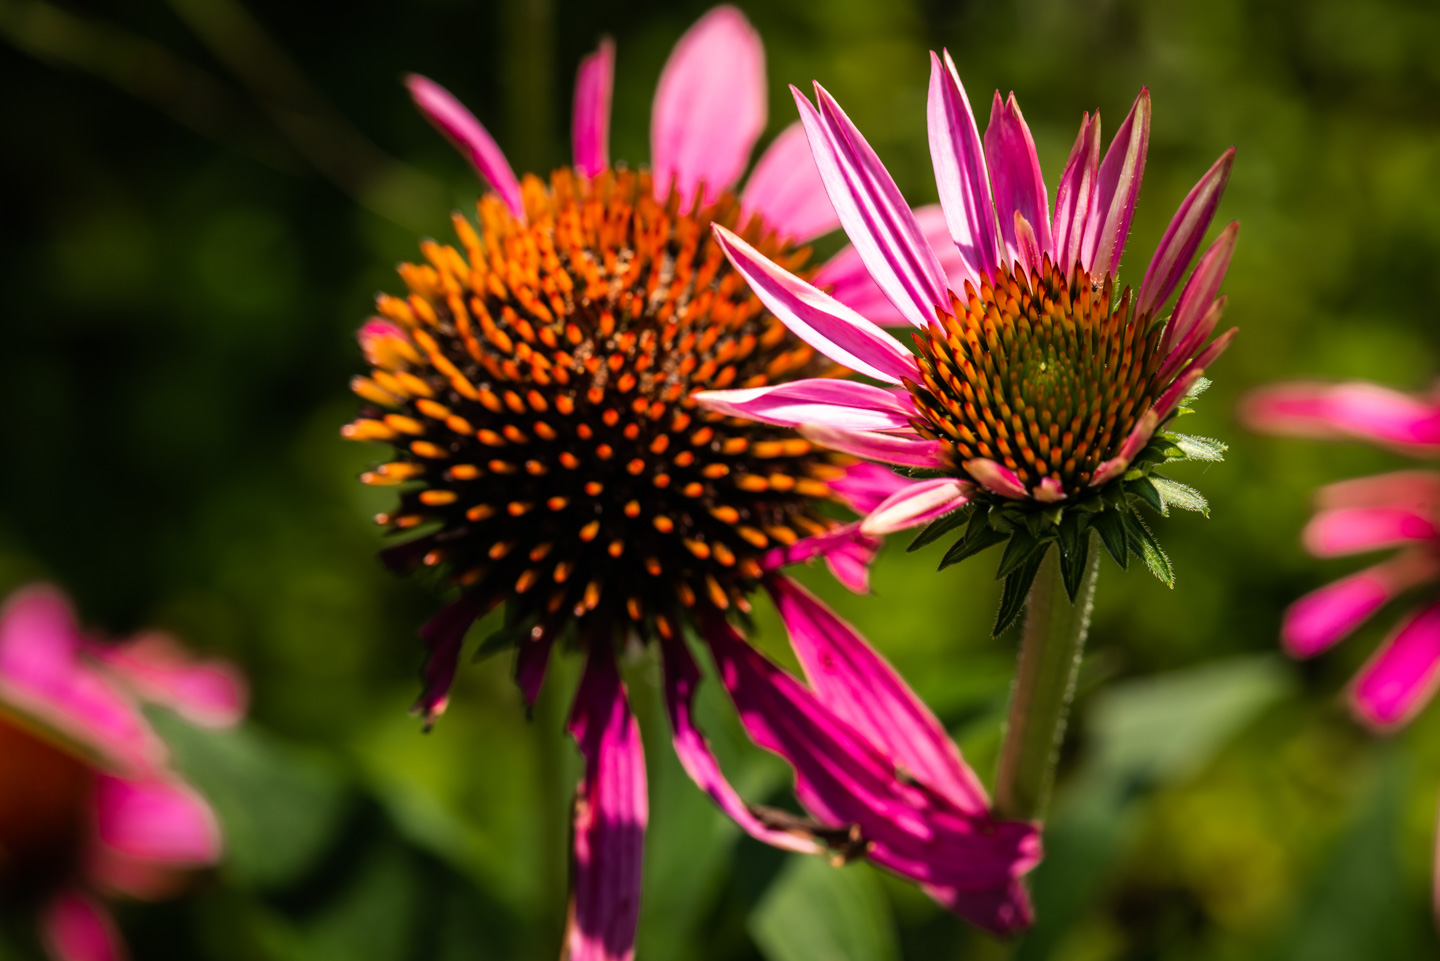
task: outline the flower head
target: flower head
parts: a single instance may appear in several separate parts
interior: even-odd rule
[[[234,724],[244,713],[245,687],[231,667],[217,663],[194,662],[170,639],[154,634],[118,644],[93,640],[80,632],[66,597],[49,586],[30,586],[13,594],[0,612],[0,911],[19,909],[37,912],[43,942],[54,961],[105,961],[122,956],[118,934],[98,894],[152,899],[172,893],[183,883],[185,872],[217,863],[222,848],[218,827],[207,803],[169,767],[164,746],[139,708],[142,699],[170,706],[193,723],[214,726]]]
[[[1099,115],[1085,115],[1051,207],[1030,134],[1016,101],[996,95],[983,141],[952,61],[933,54],[929,106],[930,146],[948,235],[947,256],[959,263],[947,269],[875,153],[829,94],[816,83],[817,107],[797,90],[794,95],[822,178],[856,254],[885,298],[914,326],[914,353],[880,329],[884,319],[860,314],[875,302],[837,282],[828,296],[720,225],[715,228],[728,255],[765,304],[801,337],[839,364],[892,386],[838,385],[823,402],[809,402],[807,381],[754,390],[706,391],[700,403],[730,414],[801,426],[806,436],[836,450],[930,473],[885,503],[862,527],[875,535],[933,521],[922,543],[968,523],[946,564],[1006,540],[1007,593],[1022,597],[1045,549],[1057,540],[1068,585],[1078,585],[1092,526],[1121,565],[1134,552],[1168,583],[1169,565],[1134,507],[1142,500],[1157,508],[1204,505],[1197,492],[1153,472],[1160,464],[1188,458],[1217,459],[1224,447],[1164,430],[1205,383],[1201,375],[1232,340],[1233,329],[1207,344],[1226,305],[1218,294],[1239,229],[1232,223],[1203,254],[1167,317],[1164,311],[1211,222],[1230,172],[1233,150],[1222,155],[1181,204],[1137,291],[1117,287],[1118,268],[1143,174],[1149,129],[1150,95],[1143,90],[1101,159]]]
[[[372,371],[353,385],[369,406],[345,436],[395,444],[395,458],[363,476],[368,483],[401,487],[400,505],[377,520],[405,541],[383,552],[393,568],[437,568],[460,596],[420,631],[430,649],[419,710],[430,724],[443,711],[466,631],[478,617],[504,604],[506,626],[483,648],[514,647],[517,680],[526,699],[535,699],[555,642],[568,637],[588,658],[568,726],[587,761],[576,799],[569,958],[628,958],[633,949],[646,807],[643,753],[615,660],[630,637],[659,644],[676,751],[692,778],[753,837],[790,850],[865,857],[923,883],[951,908],[996,931],[1028,924],[1029,908],[1018,879],[1039,857],[1034,827],[994,822],[979,784],[929,711],[854,631],[777,571],[784,565],[823,556],[841,581],[861,590],[877,539],[830,516],[837,505],[865,512],[904,482],[891,472],[835,455],[788,429],[700,409],[690,395],[699,388],[754,390],[804,377],[815,403],[826,403],[832,366],[770,313],[727,261],[711,230],[714,225],[804,276],[811,272],[798,241],[833,228],[836,219],[798,126],[777,137],[738,196],[731,191],[765,122],[763,49],[741,13],[721,6],[683,36],[662,73],[652,116],[652,172],[610,165],[607,146],[612,49],[607,42],[580,67],[576,96],[574,169],[517,179],[494,141],[460,104],[427,79],[411,78],[410,89],[422,111],[468,155],[495,191],[480,200],[478,227],[456,216],[457,246],[425,243],[425,263],[401,267],[408,295],[384,298],[359,337]],[[724,778],[690,712],[700,673],[683,636],[688,628],[704,642],[752,738],[791,763],[806,818],[745,804]],[[762,586],[776,598],[806,670],[809,687],[756,653],[729,621]]]

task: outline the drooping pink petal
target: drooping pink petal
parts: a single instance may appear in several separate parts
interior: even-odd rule
[[[133,897],[152,898],[169,894],[176,881],[173,871],[209,866],[219,861],[222,845],[220,830],[211,808],[192,788],[176,782],[152,777],[134,780],[103,776],[97,780],[95,801],[96,821],[95,845],[90,857],[89,872],[94,883]]]
[[[672,728],[674,747],[683,767],[694,782],[713,799],[723,812],[751,836],[762,842],[785,850],[813,854],[820,853],[821,848],[814,839],[794,830],[789,830],[767,824],[757,812],[745,803],[725,777],[703,733],[696,727],[693,715],[693,703],[701,674],[683,640],[673,637],[661,640],[667,707]]]
[[[830,488],[838,494],[859,514],[868,514],[894,493],[913,484],[913,479],[897,473],[884,466],[868,462],[861,462],[847,467],[843,476],[829,482]]]
[[[1213,165],[1189,193],[1178,209],[1161,240],[1149,265],[1141,285],[1136,308],[1138,314],[1145,315],[1160,308],[1169,298],[1197,250],[1220,202],[1233,166],[1235,151],[1230,147]]]
[[[1001,256],[1009,263],[1020,262],[1021,252],[1015,228],[1014,213],[1019,212],[1034,230],[1037,243],[1043,253],[1053,252],[1049,213],[1048,197],[1033,139],[1013,93],[1004,102],[996,90],[992,103],[991,117],[984,136],[985,151],[993,192],[996,216],[1004,249]]]
[[[640,899],[644,834],[648,819],[645,764],[639,728],[628,707],[612,651],[598,643],[593,647],[573,706],[568,728],[585,759],[585,770],[574,801],[571,901],[565,940],[567,961],[629,961],[633,958]]]
[[[517,219],[524,221],[525,215],[519,182],[504,154],[482,124],[447,90],[425,77],[413,74],[406,77],[406,84],[415,103],[422,113],[471,163],[480,175],[503,200]]]
[[[443,609],[421,627],[419,633],[428,651],[424,672],[424,684],[421,695],[411,710],[422,717],[427,731],[448,706],[448,695],[457,669],[459,657],[465,636],[472,624],[487,611],[486,605],[479,593],[468,593]]]
[[[837,580],[848,589],[857,594],[869,593],[869,567],[882,544],[880,540],[863,533],[858,522],[838,526],[824,533],[803,538],[792,544],[773,548],[762,555],[760,563],[763,570],[770,571],[822,557]]]
[[[962,281],[968,279],[978,288],[982,277],[993,277],[999,262],[998,235],[984,149],[972,109],[950,54],[946,49],[943,62],[932,50],[927,113],[929,145],[941,204],[950,235],[963,265]],[[952,277],[952,289],[964,290]]]
[[[763,153],[747,180],[742,195],[742,222],[751,214],[759,214],[765,222],[781,236],[797,242],[805,242],[838,228],[841,223],[830,200],[811,153],[803,125],[797,121],[784,129]]]
[[[93,897],[76,889],[67,889],[52,897],[43,908],[40,921],[41,940],[52,961],[124,961],[128,956],[116,926],[107,909]]]
[[[89,644],[86,649],[145,699],[171,708],[194,724],[210,727],[229,727],[243,719],[248,701],[248,689],[243,677],[231,664],[219,660],[197,661],[169,636],[151,632],[120,644]]]
[[[1016,473],[995,461],[985,458],[974,458],[964,462],[962,466],[968,474],[989,491],[1014,499],[1024,499],[1029,497],[1029,493]]]
[[[572,119],[572,145],[575,165],[586,177],[594,177],[609,166],[609,144],[614,65],[614,42],[606,36],[600,43],[596,51],[582,59],[577,74]]]
[[[712,203],[739,180],[767,120],[765,57],[762,41],[745,16],[733,6],[723,5],[711,9],[680,38],[665,65],[655,93],[651,121],[651,159],[657,196],[663,199],[673,186],[687,209],[704,184],[703,204]]]
[[[964,505],[974,492],[973,486],[963,481],[947,477],[914,482],[908,487],[891,495],[862,521],[861,530],[870,536],[880,536],[926,524]]]
[[[824,264],[814,277],[813,284],[822,288],[831,287],[833,297],[881,327],[907,327],[911,325],[907,317],[896,309],[868,272],[857,248],[850,244]],[[914,216],[925,240],[935,254],[946,276],[949,289],[962,292],[970,269],[963,260],[959,249],[951,239],[944,212],[937,203],[914,209]]]
[[[1186,363],[1198,348],[1208,334],[1202,321],[1209,314],[1227,270],[1237,241],[1239,222],[1229,224],[1201,258],[1182,291],[1161,340],[1159,351],[1164,360],[1158,376],[1163,380]]]
[[[1409,552],[1321,587],[1296,601],[1286,611],[1282,628],[1282,639],[1287,650],[1296,657],[1307,658],[1316,655],[1348,635],[1382,606],[1403,591],[1440,576],[1440,564],[1427,552]]]
[[[898,311],[916,326],[925,327],[936,318],[936,306],[948,305],[945,273],[894,181],[864,137],[829,94],[817,83],[815,87],[819,110],[796,88],[791,88],[804,125],[815,162],[840,221],[871,277]]]
[[[819,423],[847,430],[882,430],[908,427],[917,414],[908,394],[903,398],[883,388],[858,382],[825,378],[812,378],[757,388],[697,392],[691,397],[703,407],[733,416],[784,426],[795,426],[802,423]]]
[[[820,445],[840,452],[895,465],[935,469],[943,467],[940,443],[913,435],[906,436],[902,434],[848,431],[826,426],[808,424],[799,426],[802,435]]]
[[[1363,382],[1336,384],[1295,382],[1261,388],[1250,393],[1241,404],[1240,415],[1254,429],[1295,436],[1324,438],[1351,437],[1408,448],[1434,449],[1440,442],[1440,405],[1427,398],[1419,398],[1377,385]]]
[[[70,604],[60,591],[47,585],[34,585],[15,591],[0,612],[0,699],[38,722],[96,752],[107,765],[125,768],[149,768],[161,763],[166,755],[165,748],[130,696],[116,685],[114,680],[83,659],[81,639]]]
[[[733,266],[743,276],[759,299],[794,333],[833,360],[859,373],[898,385],[903,378],[918,379],[919,369],[913,355],[904,349],[897,340],[852,310],[770,261],[742,239],[719,224],[713,226],[715,237]]]
[[[1440,535],[1432,516],[1403,508],[1343,508],[1319,512],[1307,525],[1302,536],[1306,548],[1316,556],[1331,557],[1376,550],[1413,542],[1434,540]]]
[[[534,706],[547,672],[550,656],[557,634],[565,621],[553,617],[539,623],[521,640],[515,659],[515,680],[528,706]]]
[[[1352,704],[1361,718],[1378,727],[1391,728],[1406,722],[1431,699],[1440,678],[1440,603],[1425,609],[1407,620],[1392,637],[1383,644],[1359,675],[1352,692]]]
[[[983,817],[990,804],[983,787],[937,719],[894,669],[857,631],[801,586],[785,577],[771,577],[766,581],[811,689],[826,707],[890,757],[909,774],[943,796],[964,813]]]
[[[947,910],[971,920],[984,929],[1001,933],[1023,932],[1034,923],[1034,912],[1028,891],[1023,880],[1015,879],[1008,886],[973,890],[927,885],[923,886],[924,891]]]
[[[1099,154],[1100,118],[1098,112],[1093,118],[1087,113],[1083,115],[1081,126],[1057,189],[1053,227],[1053,240],[1055,248],[1055,261],[1067,278],[1084,251],[1084,241],[1087,231],[1099,231],[1090,225],[1096,216]]]
[[[1151,107],[1148,88],[1142,88],[1129,114],[1118,130],[1099,167],[1096,185],[1096,213],[1090,224],[1094,229],[1086,238],[1085,267],[1096,277],[1116,275],[1128,235],[1143,176],[1148,145]]]
[[[1440,472],[1420,469],[1398,471],[1335,482],[1321,487],[1316,492],[1316,504],[1321,510],[1351,507],[1405,507],[1421,513],[1440,513]]]

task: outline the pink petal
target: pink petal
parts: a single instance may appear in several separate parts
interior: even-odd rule
[[[515,670],[515,680],[527,705],[533,707],[538,696],[547,672],[551,652],[557,635],[566,621],[557,617],[540,623],[522,640],[516,653]]]
[[[614,66],[614,43],[609,37],[602,39],[596,51],[582,60],[577,72],[572,121],[572,144],[575,164],[585,176],[594,177],[609,166],[609,138]]]
[[[248,700],[248,689],[243,677],[233,665],[220,660],[196,661],[173,638],[153,632],[120,644],[92,644],[88,646],[89,654],[102,662],[145,699],[171,708],[194,724],[209,727],[230,727],[244,718]]]
[[[1007,936],[1024,931],[1034,923],[1034,911],[1024,882],[1017,878],[1006,887],[987,888],[976,891],[927,885],[923,889],[944,908],[971,921],[983,928]]]
[[[1065,499],[1066,495],[1062,483],[1056,478],[1052,476],[1043,477],[1032,493],[1034,499],[1043,503],[1056,503]]]
[[[985,151],[993,190],[995,209],[1001,237],[1005,247],[1003,259],[1011,263],[1020,262],[1021,252],[1015,229],[1014,215],[1017,211],[1031,224],[1040,250],[1047,253],[1053,251],[1049,215],[1047,193],[1033,140],[1013,93],[1003,103],[998,91],[994,94],[990,121],[984,136]]]
[[[847,431],[820,425],[801,425],[800,430],[803,436],[822,446],[844,453],[877,461],[904,466],[938,469],[944,466],[940,442],[912,436],[866,432]]]
[[[357,332],[357,338],[367,362],[372,366],[389,367],[387,351],[394,350],[390,342],[397,341],[408,344],[408,337],[400,327],[391,321],[377,317],[372,317],[364,323]]]
[[[710,204],[739,180],[767,120],[765,59],[762,41],[745,16],[733,6],[723,5],[710,10],[680,38],[665,65],[656,90],[651,117],[651,157],[657,196],[663,200],[673,186],[680,196],[682,208],[689,208],[704,183],[703,204]]]
[[[1426,552],[1411,552],[1338,580],[1300,598],[1287,609],[1282,628],[1282,639],[1288,651],[1296,657],[1307,658],[1318,654],[1349,634],[1387,602],[1403,591],[1440,575],[1440,565]]]
[[[1148,88],[1142,88],[1129,114],[1116,133],[1098,170],[1096,213],[1090,224],[1096,228],[1086,238],[1085,266],[1094,277],[1113,276],[1117,273],[1142,181],[1148,145],[1151,107]]]
[[[1233,166],[1235,151],[1231,147],[1212,166],[1190,192],[1177,210],[1153,257],[1142,282],[1136,308],[1138,314],[1145,315],[1160,308],[1169,298],[1197,250],[1220,202]]]
[[[1232,328],[1208,344],[1180,373],[1155,403],[1154,409],[1162,423],[1178,406],[1195,382],[1203,373],[1228,347],[1238,333],[1238,328]]]
[[[930,151],[941,204],[950,235],[963,264],[962,281],[968,279],[978,288],[981,278],[994,276],[999,263],[998,236],[984,150],[970,103],[947,49],[943,61],[932,51],[927,113]],[[951,289],[963,291],[963,284],[956,284],[951,274]]]
[[[131,768],[148,768],[162,763],[166,750],[134,702],[112,679],[82,659],[81,641],[70,605],[61,591],[46,585],[33,585],[14,592],[0,613],[0,701],[62,734],[100,753],[108,764]]]
[[[838,228],[841,223],[830,200],[811,153],[803,125],[796,121],[783,130],[760,157],[742,192],[742,221],[751,214],[759,214],[769,227],[785,238],[798,242],[805,242]]]
[[[992,460],[985,458],[974,458],[964,462],[962,466],[973,479],[992,492],[1013,499],[1027,499],[1030,495],[1015,472]]]
[[[801,539],[794,544],[773,548],[762,555],[760,564],[764,570],[769,571],[823,557],[832,573],[843,586],[857,594],[869,593],[869,568],[882,544],[881,540],[862,533],[859,521],[836,527],[824,533]]]
[[[802,423],[818,423],[849,430],[882,430],[908,427],[916,415],[913,403],[883,388],[857,382],[825,378],[798,380],[760,388],[697,392],[691,397],[703,407],[733,416],[784,426],[796,426]]]
[[[1407,507],[1418,512],[1433,513],[1440,507],[1440,472],[1420,469],[1398,471],[1332,483],[1319,488],[1316,493],[1316,504],[1323,509],[1351,507]]]
[[[862,521],[861,530],[869,536],[880,536],[926,524],[966,504],[974,490],[972,486],[962,481],[949,477],[929,480],[916,481],[908,487],[891,495]]]
[[[476,620],[488,610],[479,593],[471,593],[463,596],[443,609],[420,628],[419,633],[428,651],[424,673],[424,688],[412,711],[423,718],[426,730],[430,729],[448,705],[448,695],[457,670],[458,660],[466,633]]]
[[[1070,276],[1076,263],[1081,260],[1087,231],[1098,231],[1098,225],[1091,226],[1096,217],[1100,122],[1098,112],[1093,119],[1086,112],[1057,190],[1053,228],[1056,262],[1066,277]]]
[[[714,224],[714,235],[735,269],[744,277],[760,300],[794,333],[833,360],[859,373],[897,385],[904,378],[918,379],[919,369],[913,355],[904,349],[897,340],[852,310],[770,261],[743,240],[719,224]]]
[[[1343,508],[1319,512],[1306,527],[1302,537],[1306,548],[1317,556],[1330,557],[1381,549],[1417,541],[1429,541],[1437,538],[1437,528],[1430,516],[1401,508]]]
[[[917,778],[967,814],[982,816],[988,812],[988,798],[977,776],[964,762],[957,747],[926,705],[921,701],[895,670],[856,630],[798,584],[781,576],[766,581],[810,686],[822,704],[885,753],[911,776]]]
[[[910,486],[914,481],[910,478],[899,474],[884,466],[867,462],[847,466],[845,476],[829,482],[831,489],[841,496],[857,513],[868,514],[891,495]]]
[[[645,764],[639,728],[628,707],[612,652],[597,642],[592,651],[574,703],[568,728],[585,758],[585,770],[574,803],[571,905],[565,941],[567,961],[629,961],[633,956],[640,901],[644,834],[648,818]]]
[[[1180,296],[1162,337],[1159,351],[1165,358],[1158,375],[1161,380],[1166,379],[1187,362],[1209,333],[1202,320],[1209,320],[1213,330],[1212,306],[1228,268],[1238,235],[1239,223],[1232,223],[1222,233],[1201,258]]]
[[[40,921],[41,935],[47,952],[53,961],[123,961],[128,955],[109,911],[89,895],[72,889],[60,893],[47,902],[43,909]]]
[[[185,785],[153,778],[131,780],[102,775],[96,786],[97,839],[102,846],[124,857],[140,861],[156,862],[173,867],[199,867],[218,863],[222,847],[219,827],[211,808],[197,792]]]
[[[1254,429],[1297,436],[1326,438],[1353,437],[1375,441],[1383,444],[1431,449],[1440,444],[1440,405],[1374,384],[1359,382],[1336,385],[1298,382],[1271,386],[1254,391],[1241,404],[1241,417]]]
[[[683,767],[695,783],[713,799],[723,812],[751,836],[762,842],[782,849],[803,853],[820,853],[821,849],[814,839],[794,830],[786,830],[766,824],[753,808],[745,803],[725,777],[703,734],[695,725],[692,712],[694,698],[701,675],[683,640],[671,638],[662,640],[667,707],[672,727],[674,747]]]
[[[815,87],[819,110],[797,89],[791,87],[819,172],[845,232],[857,250],[869,274],[898,311],[916,326],[924,327],[935,319],[937,306],[949,306],[944,271],[893,180],[863,136],[828,93],[817,83]]]
[[[1115,456],[1103,462],[1097,466],[1090,479],[1089,486],[1098,487],[1123,474],[1135,457],[1154,434],[1162,419],[1157,407],[1152,407],[1137,422],[1125,439]]]
[[[1363,720],[1382,728],[1389,728],[1405,723],[1432,698],[1440,672],[1440,603],[1408,619],[1393,637],[1384,643],[1360,674],[1352,692],[1353,707]]]
[[[1040,270],[1043,264],[1042,253],[1033,229],[1027,220],[1017,211],[1014,216],[1015,241],[1019,251],[1018,263],[1026,270],[1032,272]]]
[[[507,159],[488,132],[470,112],[444,88],[425,77],[411,74],[406,79],[406,84],[415,103],[425,117],[470,161],[482,178],[492,187],[519,220],[526,220],[519,183]]]

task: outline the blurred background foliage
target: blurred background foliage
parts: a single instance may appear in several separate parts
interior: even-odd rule
[[[0,252],[4,471],[0,471],[0,588],[49,577],[73,591],[87,621],[117,633],[156,624],[245,666],[255,690],[251,723],[225,735],[166,725],[187,772],[213,797],[230,839],[228,861],[177,903],[127,906],[121,915],[139,959],[529,959],[555,956],[563,920],[567,802],[579,765],[560,728],[576,665],[561,664],[529,720],[500,657],[463,670],[450,711],[428,738],[407,714],[421,657],[414,628],[437,604],[426,584],[395,581],[379,568],[371,517],[389,498],[354,481],[382,451],[341,442],[337,430],[356,407],[345,386],[360,362],[351,334],[422,234],[448,236],[448,211],[474,203],[474,175],[412,109],[397,78],[414,69],[449,85],[488,124],[520,170],[564,164],[574,64],[607,31],[618,40],[614,156],[644,161],[652,87],[673,41],[707,6],[700,2],[393,0],[0,2],[0,79],[7,91]],[[1274,652],[1280,613],[1289,600],[1353,565],[1306,560],[1296,546],[1314,485],[1400,463],[1357,446],[1256,439],[1233,423],[1232,402],[1244,387],[1287,376],[1363,377],[1418,390],[1437,372],[1435,285],[1440,265],[1440,8],[1427,1],[1256,0],[942,2],[931,0],[742,3],[768,44],[773,135],[795,116],[784,83],[821,79],[847,108],[915,203],[935,200],[923,126],[928,48],[948,45],[983,119],[990,89],[1018,91],[1053,189],[1083,110],[1100,108],[1111,131],[1143,84],[1155,98],[1150,160],[1122,278],[1136,281],[1179,199],[1227,145],[1239,154],[1219,219],[1244,224],[1227,288],[1240,334],[1189,428],[1230,442],[1229,460],[1182,477],[1209,495],[1213,517],[1174,516],[1162,525],[1178,587],[1106,565],[1044,864],[1033,877],[1040,923],[1019,945],[1001,945],[965,929],[912,889],[861,865],[838,870],[741,840],[673,761],[648,655],[626,665],[649,751],[653,808],[640,945],[641,961],[888,961],[924,959],[1417,959],[1437,956],[1428,903],[1440,750],[1440,710],[1385,742],[1360,732],[1342,709],[1343,686],[1394,616],[1312,664],[1293,665]],[[806,578],[885,650],[952,729],[981,773],[992,771],[1015,641],[987,636],[997,597],[992,558],[932,575],[939,548],[906,555],[902,536],[878,562],[874,598],[849,598],[818,570]],[[703,718],[743,793],[758,800],[786,792],[783,768],[744,743],[723,699],[708,691]],[[25,938],[0,934],[0,958],[31,958]],[[775,618],[763,615],[762,644],[785,657]]]

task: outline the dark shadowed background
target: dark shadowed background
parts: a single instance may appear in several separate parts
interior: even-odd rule
[[[373,516],[390,498],[354,480],[383,451],[341,441],[337,430],[357,408],[346,384],[361,362],[351,334],[422,235],[449,236],[448,212],[474,204],[475,176],[413,110],[398,78],[415,69],[450,87],[488,125],[520,171],[568,163],[568,109],[576,61],[607,31],[618,43],[613,156],[644,162],[652,87],[671,45],[707,4],[556,0],[383,2],[186,0],[90,3],[1,0],[0,253],[0,589],[47,577],[72,590],[87,622],[117,633],[154,624],[243,664],[255,688],[251,723],[223,736],[167,725],[186,770],[212,797],[229,835],[228,861],[177,902],[121,909],[137,958],[384,960],[554,958],[563,921],[568,798],[579,764],[560,728],[577,665],[562,663],[530,721],[499,657],[464,669],[448,714],[428,737],[408,714],[422,654],[414,628],[437,604],[429,584],[394,580],[377,564]],[[950,47],[983,123],[991,90],[1017,91],[1053,191],[1083,110],[1101,109],[1108,137],[1144,84],[1155,103],[1149,162],[1121,280],[1137,281],[1176,204],[1227,145],[1239,152],[1217,223],[1242,221],[1227,318],[1243,328],[1187,428],[1232,444],[1227,463],[1176,471],[1210,498],[1212,518],[1181,514],[1160,523],[1178,586],[1104,562],[1094,628],[1043,865],[1033,879],[1040,924],[1019,946],[1000,945],[962,927],[913,889],[860,864],[838,870],[742,840],[673,761],[649,657],[625,667],[650,750],[651,812],[640,961],[894,961],[912,959],[1339,961],[1436,957],[1429,898],[1440,749],[1440,709],[1386,741],[1358,730],[1340,701],[1346,680],[1393,621],[1394,611],[1312,665],[1286,662],[1274,642],[1285,604],[1355,563],[1306,560],[1297,541],[1314,485],[1401,463],[1357,446],[1255,439],[1235,424],[1231,406],[1242,388],[1286,376],[1364,377],[1416,390],[1436,375],[1440,220],[1440,9],[1428,2],[938,2],[931,0],[741,3],[768,44],[772,135],[795,117],[785,84],[820,79],[862,128],[914,203],[935,200],[923,123],[929,48]],[[880,646],[932,704],[985,777],[993,770],[1015,639],[988,635],[998,594],[989,557],[935,575],[940,547],[906,555],[903,535],[880,558],[873,597],[850,598],[818,569],[806,578]],[[757,800],[784,796],[784,767],[745,744],[725,703],[712,693],[702,716],[743,793]],[[22,927],[0,934],[0,958],[32,958]],[[785,657],[775,618],[764,612],[762,644]]]

